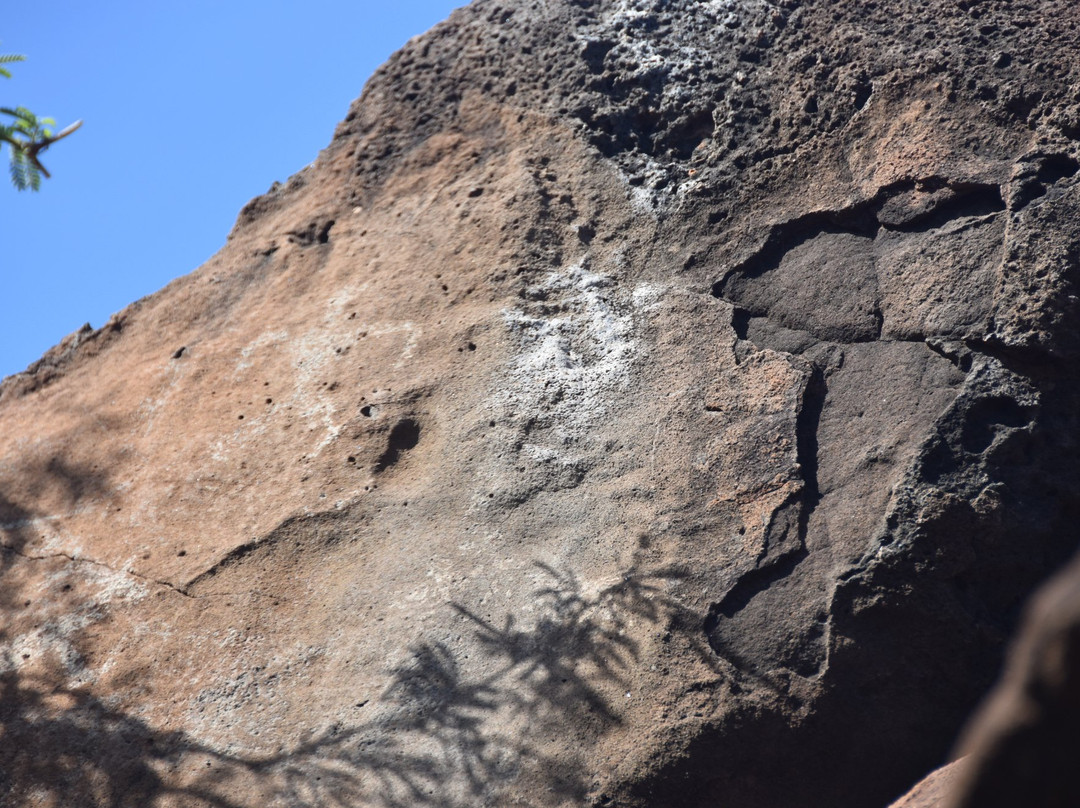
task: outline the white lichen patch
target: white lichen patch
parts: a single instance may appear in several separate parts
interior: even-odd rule
[[[509,421],[551,427],[549,441],[530,440],[530,455],[539,460],[553,460],[560,448],[577,442],[604,417],[611,394],[629,387],[635,348],[632,307],[619,301],[611,278],[587,270],[585,258],[573,265],[547,274],[527,292],[527,302],[503,312],[504,322],[519,350],[510,365],[494,405]]]
[[[245,376],[264,364],[269,364],[268,356],[283,353],[288,356],[293,379],[290,391],[275,397],[275,407],[245,419],[231,434],[216,441],[212,449],[212,458],[219,463],[229,462],[238,450],[246,451],[251,445],[264,443],[275,412],[285,410],[299,419],[311,442],[306,452],[310,456],[317,455],[339,437],[344,426],[356,413],[344,408],[338,397],[333,395],[334,387],[325,384],[336,376],[335,366],[345,355],[344,351],[362,341],[375,343],[381,352],[396,354],[395,368],[400,368],[414,357],[422,329],[412,321],[366,322],[347,317],[348,303],[366,289],[366,283],[343,291],[341,296],[330,301],[321,320],[300,332],[280,329],[263,333],[242,348],[233,375],[234,383],[239,386]]]
[[[692,110],[699,120],[712,113],[713,127],[700,127],[700,143],[682,144],[683,149],[706,144],[714,131],[730,131],[732,108],[702,99],[700,76],[714,69],[716,62],[716,39],[712,32],[737,30],[745,33],[742,41],[755,40],[767,28],[768,10],[777,6],[768,0],[705,0],[679,12],[690,19],[670,28],[664,22],[667,9],[651,0],[622,0],[611,4],[589,24],[579,27],[575,35],[584,52],[590,46],[602,48],[604,69],[619,76],[619,85],[647,93],[650,115],[673,123]],[[649,133],[646,125],[641,142],[631,149],[625,142],[618,147],[623,150],[614,162],[622,177],[628,200],[637,214],[650,216],[700,185],[699,181],[687,181],[695,172],[688,171],[689,159],[666,151],[664,142],[653,143],[653,136],[664,132]],[[621,115],[641,99],[622,99],[617,89],[612,99],[612,115]],[[736,74],[730,93],[737,96],[746,79]]]

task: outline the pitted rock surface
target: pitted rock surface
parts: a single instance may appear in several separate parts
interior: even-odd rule
[[[1070,2],[935,2],[479,0],[405,47],[375,74],[314,164],[244,207],[223,249],[202,267],[119,313],[101,330],[80,330],[0,388],[0,794],[3,805],[186,806],[884,806],[945,760],[966,715],[992,683],[1023,597],[1073,550],[1079,512],[1080,115],[1077,17]]]

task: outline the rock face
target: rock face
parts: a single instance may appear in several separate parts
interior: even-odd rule
[[[965,775],[969,762],[968,758],[961,758],[931,773],[889,808],[942,808],[948,800],[954,797],[959,783]]]
[[[196,806],[884,806],[944,759],[966,714],[991,684],[1023,597],[1073,550],[1080,504],[1077,356],[1080,352],[1079,34],[1072,2],[537,1],[478,1],[404,48],[376,74],[314,165],[244,207],[224,249],[199,270],[121,312],[101,330],[79,332],[0,388],[0,607],[0,791],[5,805]]]

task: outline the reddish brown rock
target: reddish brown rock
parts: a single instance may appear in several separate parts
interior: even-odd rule
[[[964,717],[989,685],[1021,600],[1076,544],[1080,239],[1076,37],[1069,3],[588,2],[502,4],[481,0],[405,48],[376,74],[314,165],[244,207],[224,249],[201,268],[120,313],[101,331],[80,332],[0,388],[0,608],[0,793],[9,805],[191,806],[458,805],[882,806],[943,760]]]
[[[915,786],[911,791],[899,800],[891,805],[890,808],[941,808],[956,788],[958,781],[964,776],[968,763],[966,758],[953,762],[932,772]]]

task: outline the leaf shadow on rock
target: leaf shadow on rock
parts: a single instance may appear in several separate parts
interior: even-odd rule
[[[302,808],[363,805],[387,808],[497,804],[502,788],[512,781],[526,786],[535,805],[584,804],[593,774],[559,753],[547,753],[538,738],[564,738],[581,727],[586,713],[589,733],[599,734],[621,723],[620,713],[604,692],[615,692],[637,662],[641,650],[626,630],[634,620],[671,625],[685,620],[677,601],[666,594],[665,584],[682,576],[676,569],[645,572],[632,566],[607,586],[588,589],[573,572],[537,563],[543,582],[533,593],[528,621],[510,614],[492,623],[460,603],[449,606],[474,628],[469,641],[456,647],[426,638],[410,646],[405,660],[388,671],[389,681],[381,696],[366,707],[374,717],[354,725],[336,724],[314,731],[308,739],[273,755],[230,754],[181,731],[164,731],[103,701],[89,685],[73,686],[60,668],[48,675],[22,673],[0,628],[0,733],[0,804],[79,804],[101,808],[184,805],[193,808],[238,808],[255,803]]]
[[[58,517],[42,513],[24,504],[20,500],[38,501],[49,494],[73,512],[85,504],[86,500],[102,500],[110,494],[111,488],[107,475],[94,468],[66,461],[54,455],[42,463],[35,463],[19,469],[22,496],[16,496],[7,491],[0,490],[0,545],[21,554],[33,540],[36,527],[44,520],[51,520]]]
[[[663,583],[683,577],[675,568],[646,573],[632,566],[613,583],[588,594],[582,581],[570,571],[536,563],[546,582],[532,593],[534,615],[529,623],[509,613],[496,623],[455,602],[450,607],[474,625],[473,639],[481,654],[467,664],[466,653],[441,642],[420,641],[409,648],[409,657],[390,671],[390,682],[379,701],[387,716],[344,731],[334,729],[279,758],[258,763],[261,769],[283,775],[289,806],[346,805],[353,802],[390,808],[421,805],[456,806],[495,804],[501,787],[518,778],[529,783],[534,805],[584,804],[592,774],[544,753],[533,739],[554,733],[559,737],[580,726],[585,712],[595,733],[622,723],[618,712],[603,691],[624,683],[627,670],[638,660],[639,647],[626,633],[632,620],[677,622],[687,610],[663,591]]]
[[[25,584],[34,579],[34,564],[49,564],[46,598],[66,592],[81,581],[82,562],[63,552],[35,548],[45,526],[64,516],[37,510],[23,503],[51,500],[71,513],[106,500],[113,491],[108,476],[97,469],[54,456],[40,462],[29,462],[19,469],[19,491],[0,490],[0,770],[0,806],[48,806],[85,805],[97,808],[140,808],[171,794],[192,798],[206,808],[233,808],[233,803],[196,789],[178,789],[166,784],[162,774],[190,753],[214,754],[180,733],[156,731],[138,718],[106,705],[84,684],[72,684],[72,673],[81,670],[76,638],[63,624],[66,616],[75,627],[86,613],[101,613],[100,603],[76,602],[71,615],[55,614],[55,603],[41,620],[30,619],[31,600],[26,600]],[[88,562],[94,571],[103,571],[104,565]]]
[[[139,719],[111,709],[84,689],[59,687],[47,678],[20,676],[6,658],[0,660],[4,672],[0,672],[0,804],[13,806],[32,805],[83,805],[98,808],[142,808],[173,794],[205,808],[234,808],[235,804],[200,787],[178,788],[168,784],[163,774],[177,765],[184,756],[194,753],[213,754],[180,732],[155,731]]]
[[[511,700],[533,720],[541,720],[552,710],[561,713],[571,704],[575,710],[586,707],[608,725],[620,722],[594,682],[622,682],[621,670],[638,657],[638,644],[625,634],[626,617],[613,611],[601,616],[599,610],[610,605],[612,591],[605,589],[592,599],[585,596],[578,580],[572,573],[537,564],[553,581],[533,594],[542,607],[540,616],[531,628],[519,628],[513,615],[507,615],[501,626],[486,621],[465,607],[454,603],[453,608],[477,626],[476,638],[489,656],[504,663],[497,678],[520,684],[510,696]]]

